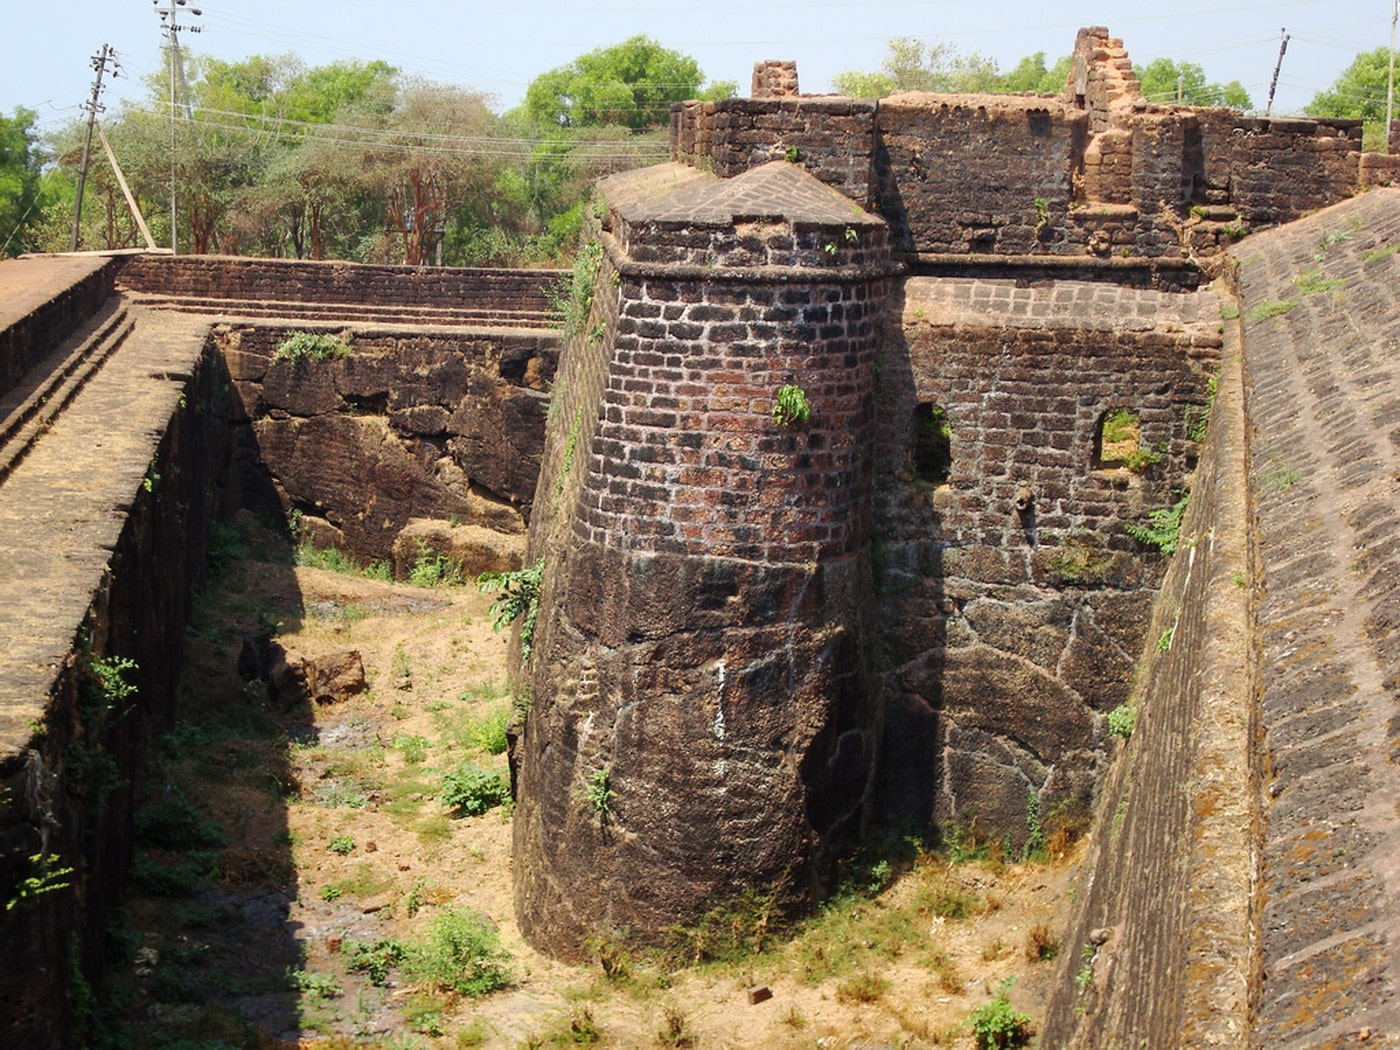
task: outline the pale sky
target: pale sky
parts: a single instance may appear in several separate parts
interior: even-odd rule
[[[1056,4],[1038,0],[671,0],[582,0],[523,0],[462,3],[438,0],[188,0],[204,14],[181,18],[203,31],[181,36],[186,47],[225,59],[294,52],[311,66],[341,59],[383,59],[404,72],[488,92],[501,110],[517,103],[532,78],[583,53],[642,32],[697,59],[708,78],[735,80],[746,95],[754,61],[767,58],[797,60],[802,91],[829,92],[833,74],[845,69],[877,70],[890,37],[911,36],[983,52],[1007,69],[1026,54],[1045,50],[1049,61],[1069,52],[1079,26],[1105,24],[1140,65],[1160,56],[1201,64],[1212,81],[1240,80],[1262,111],[1284,26],[1291,35],[1275,101],[1275,113],[1297,112],[1319,90],[1327,87],[1358,52],[1388,44],[1393,0],[1298,0],[1262,4],[1245,0],[1086,0]],[[141,77],[160,68],[160,22],[150,0],[0,0],[0,22],[6,37],[0,69],[0,113],[22,106],[38,111],[40,123],[49,126],[77,116],[91,86],[90,58],[105,42],[118,49],[126,75],[104,97],[108,104],[142,95]]]

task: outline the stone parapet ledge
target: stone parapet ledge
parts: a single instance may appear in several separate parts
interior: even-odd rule
[[[1360,158],[1358,184],[1363,188],[1400,185],[1400,154],[1392,145],[1392,152],[1384,154],[1378,153],[1363,153]]]

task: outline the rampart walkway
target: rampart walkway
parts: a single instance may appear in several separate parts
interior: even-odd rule
[[[1400,819],[1400,771],[1395,764],[1400,733],[1400,406],[1400,191],[1378,190],[1247,242],[1238,252],[1246,324],[1248,411],[1253,428],[1252,469],[1261,589],[1257,612],[1262,673],[1263,833],[1260,879],[1262,982],[1255,1039],[1266,1047],[1338,1045],[1333,1040],[1400,1033],[1400,935]]]
[[[76,374],[86,381],[64,410],[45,417],[41,435],[24,426],[0,447],[0,523],[0,634],[7,642],[0,650],[0,752],[8,755],[28,745],[33,725],[43,719],[45,702],[102,578],[133,499],[147,481],[148,467],[203,348],[207,321],[181,315],[140,313],[122,347],[104,360],[84,362]],[[87,335],[81,331],[57,356],[68,357]]]

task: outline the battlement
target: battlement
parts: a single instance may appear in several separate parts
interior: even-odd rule
[[[1350,195],[1358,186],[1394,178],[1393,164],[1362,162],[1360,121],[1252,117],[1227,109],[1150,104],[1142,98],[1126,50],[1101,27],[1079,32],[1070,82],[1059,96],[906,93],[875,101],[796,94],[794,85],[774,93],[757,73],[754,98],[682,103],[672,108],[672,159],[729,178],[773,160],[787,159],[888,221],[895,249],[914,260],[929,255],[1041,256],[1185,261],[1209,268],[1225,248],[1249,231],[1285,223]]]

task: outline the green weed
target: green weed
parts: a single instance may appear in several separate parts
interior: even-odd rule
[[[1015,979],[1010,976],[1000,984],[996,997],[992,1001],[976,1009],[967,1022],[972,1031],[977,1050],[1007,1050],[1027,1045],[1033,1032],[1031,1017],[1012,1009],[1008,996]]]
[[[1252,324],[1267,319],[1283,315],[1299,305],[1299,300],[1271,300],[1260,304],[1251,309],[1246,316],[1246,321]]]
[[[1137,716],[1137,707],[1126,704],[1120,704],[1107,714],[1107,722],[1110,733],[1115,736],[1125,739],[1130,738],[1135,728]]]
[[[456,815],[473,816],[484,814],[491,809],[509,800],[509,789],[499,774],[485,770],[469,762],[464,762],[456,768],[443,774],[441,786],[438,793],[439,800],[450,808]]]
[[[1176,553],[1179,545],[1181,524],[1190,498],[1189,492],[1183,492],[1177,502],[1169,508],[1160,508],[1149,513],[1147,524],[1125,523],[1124,530],[1132,537],[1142,543],[1156,548],[1164,554],[1170,556]]]
[[[424,540],[418,538],[416,560],[408,575],[408,581],[411,585],[423,587],[460,586],[465,582],[461,562],[437,551]]]
[[[783,386],[778,390],[772,410],[772,417],[775,424],[784,428],[788,428],[803,424],[809,421],[812,409],[804,390],[799,386],[790,383]]]
[[[347,356],[352,352],[350,334],[336,335],[328,333],[314,333],[298,330],[279,342],[272,356],[272,360],[296,363],[304,360],[323,361]]]
[[[423,937],[404,946],[403,970],[413,978],[476,999],[507,985],[512,981],[508,954],[501,946],[499,936],[490,920],[476,912],[455,908],[448,908],[434,916]]]
[[[500,596],[489,606],[488,613],[493,617],[493,631],[498,632],[518,620],[522,620],[520,635],[522,663],[528,664],[538,612],[540,589],[545,560],[541,557],[530,566],[519,570],[495,573],[483,573],[477,579],[478,589],[486,595],[500,591]]]

